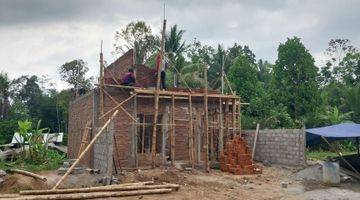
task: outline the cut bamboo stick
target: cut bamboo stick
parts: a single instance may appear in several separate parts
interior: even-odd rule
[[[103,192],[116,191],[126,191],[139,190],[160,189],[170,189],[174,191],[178,190],[180,186],[176,184],[153,185],[147,185],[143,184],[135,185],[137,184],[132,185],[128,185],[124,184],[126,185],[118,185],[102,186],[98,187],[80,188],[67,189],[45,190],[32,190],[20,191],[21,196],[22,195],[42,195],[57,194],[61,194],[82,193]]]
[[[256,147],[257,140],[260,126],[258,122],[256,128],[256,129],[254,137],[254,140],[252,152],[252,159],[254,159]]]
[[[171,189],[166,188],[164,189],[160,189],[138,190],[131,191],[109,192],[101,192],[87,193],[65,194],[44,195],[32,196],[21,196],[17,198],[12,199],[14,200],[66,200],[70,200],[87,199],[102,198],[100,199],[114,197],[136,196],[140,195],[161,194],[169,193],[173,190]]]
[[[116,110],[110,118],[104,125],[91,141],[87,147],[85,149],[79,156],[76,160],[68,170],[63,176],[56,184],[52,189],[56,189],[67,177],[76,166],[95,143],[96,141],[101,135],[108,126],[112,121],[118,113],[118,110]]]
[[[30,172],[24,170],[16,169],[8,169],[7,171],[14,173],[16,173],[31,177],[42,181],[46,181],[47,180],[46,177]]]

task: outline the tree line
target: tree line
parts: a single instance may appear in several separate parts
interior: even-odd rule
[[[226,48],[220,44],[213,46],[201,43],[197,38],[190,42],[184,41],[183,37],[185,30],[180,29],[178,25],[174,25],[166,32],[165,51],[171,67],[167,72],[167,83],[176,87],[183,87],[198,88],[204,86],[203,73],[203,66],[205,62],[209,66],[208,75],[208,87],[215,90],[221,90],[221,72],[223,68],[226,75],[225,80],[240,97],[242,102],[251,103],[242,107],[242,127],[247,128],[253,128],[259,122],[263,128],[285,128],[314,127],[340,123],[346,121],[360,123],[360,51],[347,39],[331,39],[328,44],[328,48],[323,50],[327,58],[325,66],[316,66],[314,58],[298,37],[287,38],[284,42],[279,44],[275,63],[256,58],[249,46],[236,43]],[[81,59],[75,59],[58,67],[61,78],[71,85],[70,89],[58,91],[44,87],[44,82],[41,77],[33,76],[22,76],[11,81],[5,72],[0,73],[0,131],[2,131],[0,142],[9,140],[4,131],[12,135],[17,120],[26,119],[43,119],[43,127],[49,127],[53,132],[60,131],[67,132],[68,106],[71,99],[91,89],[94,78],[85,78],[88,68],[86,62]],[[160,34],[154,33],[149,25],[142,21],[130,23],[115,33],[113,55],[120,55],[132,47],[136,49],[136,63],[154,67],[156,56],[160,48]],[[224,92],[230,92],[230,87],[226,86]]]

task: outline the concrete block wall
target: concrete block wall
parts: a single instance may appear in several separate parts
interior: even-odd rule
[[[306,144],[305,131],[302,129],[265,129],[259,131],[256,147],[254,161],[267,162],[274,164],[280,164],[294,166],[304,165],[306,161],[305,156]],[[252,150],[255,132],[255,130],[242,130],[242,135],[247,142],[248,146]]]
[[[114,123],[111,123],[106,130],[95,143],[94,146],[94,159],[93,157],[94,168],[100,170],[100,173],[106,174],[110,174],[112,173],[113,161],[113,133]],[[101,129],[99,128],[98,127],[96,132],[97,132]]]

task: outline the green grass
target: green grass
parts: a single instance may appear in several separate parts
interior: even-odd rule
[[[47,157],[46,161],[42,163],[35,163],[20,158],[13,162],[8,162],[0,161],[0,169],[6,170],[7,169],[12,168],[21,169],[32,172],[44,171],[55,170],[59,168],[62,164],[63,161],[65,160],[66,156],[57,152],[52,150],[48,150],[46,157]]]
[[[306,155],[307,159],[312,160],[324,160],[328,157],[337,157],[338,155],[337,153],[328,151],[320,150],[309,150],[311,151],[306,151]],[[357,153],[354,151],[346,151],[341,153],[343,154],[341,155],[349,155]]]

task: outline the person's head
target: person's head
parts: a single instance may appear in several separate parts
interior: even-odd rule
[[[133,73],[134,71],[134,70],[131,66],[128,70],[128,72]]]

